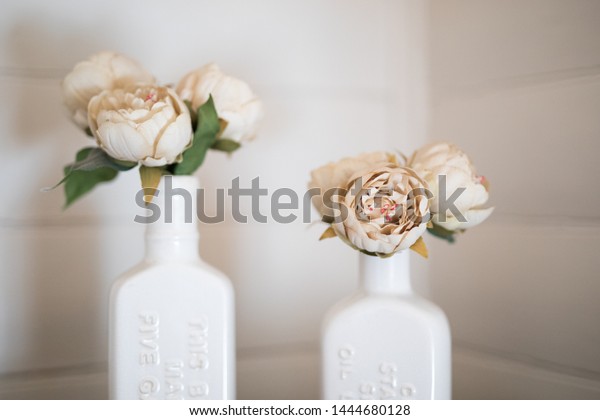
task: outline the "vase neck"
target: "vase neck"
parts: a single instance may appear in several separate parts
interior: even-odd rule
[[[412,294],[412,289],[410,281],[409,264],[409,251],[401,251],[387,258],[383,258],[366,255],[361,253],[359,261],[359,268],[361,287],[365,292],[375,294],[390,294],[394,295],[405,294]]]
[[[198,179],[191,176],[163,176],[157,189],[157,193],[148,207],[148,213],[154,215],[156,220],[146,226],[146,259],[153,261],[186,261],[199,259],[199,252],[198,245],[199,239],[196,208],[196,193],[199,187]]]

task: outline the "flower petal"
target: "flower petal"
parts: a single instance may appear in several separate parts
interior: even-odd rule
[[[438,214],[433,217],[433,223],[438,225],[449,231],[461,230],[473,227],[483,222],[490,216],[494,209],[494,206],[486,209],[475,209],[469,210],[463,214],[466,220],[465,222],[460,222],[454,216],[447,217],[445,221],[441,222]]]
[[[126,123],[117,123],[108,122],[101,124],[98,128],[97,135],[100,141],[101,147],[111,156],[116,159],[125,161],[136,162],[152,155],[152,146],[141,134],[137,132],[135,128]]]

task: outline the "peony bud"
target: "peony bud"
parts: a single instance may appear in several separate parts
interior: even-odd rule
[[[181,98],[191,102],[193,110],[196,110],[207,101],[210,95],[212,95],[217,113],[224,126],[218,138],[229,139],[239,142],[249,141],[255,137],[261,120],[263,116],[263,107],[261,102],[246,83],[240,80],[224,74],[216,64],[209,64],[189,73],[181,79],[176,89]]]
[[[70,112],[74,122],[83,129],[88,127],[87,109],[90,99],[105,90],[111,90],[138,83],[149,84],[154,83],[154,78],[136,62],[129,58],[113,52],[106,51],[95,54],[86,61],[78,63],[62,82],[62,91],[64,103]]]

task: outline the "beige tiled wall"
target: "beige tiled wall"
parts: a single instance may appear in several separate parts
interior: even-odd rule
[[[264,100],[267,112],[260,138],[229,158],[213,152],[198,175],[210,192],[239,176],[243,186],[259,175],[265,188],[289,187],[302,194],[311,168],[346,155],[387,147],[409,152],[428,138],[452,140],[464,148],[492,183],[492,201],[497,210],[489,221],[449,246],[429,237],[430,261],[413,258],[414,285],[441,305],[448,315],[454,338],[454,398],[600,398],[599,265],[594,255],[600,244],[598,179],[600,75],[599,2],[579,0],[450,0],[168,1],[125,2],[113,0],[90,2],[58,1],[4,2],[0,22],[0,142],[2,149],[0,219],[0,398],[106,398],[107,296],[112,279],[142,257],[144,229],[131,221],[139,210],[131,200],[139,185],[136,173],[128,173],[62,212],[62,191],[43,194],[38,190],[58,180],[60,169],[87,141],[67,119],[60,103],[59,82],[73,64],[97,50],[115,49],[138,59],[163,82],[175,82],[182,73],[208,61],[217,61],[225,70],[248,81]],[[233,278],[237,296],[238,390],[239,398],[316,398],[318,394],[318,338],[320,321],[326,309],[356,286],[356,254],[338,241],[317,243],[320,226],[226,223],[201,227],[203,257]],[[268,212],[270,203],[264,200],[260,210]]]
[[[521,1],[433,0],[430,9],[431,138],[452,140],[469,152],[480,170],[491,181],[491,197],[496,210],[488,222],[461,237],[453,247],[433,243],[429,278],[432,294],[448,314],[455,344],[455,398],[600,398],[600,266],[596,254],[600,246],[600,207],[598,157],[600,150],[600,2],[592,1],[529,0]]]

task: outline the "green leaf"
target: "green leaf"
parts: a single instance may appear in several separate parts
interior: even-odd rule
[[[190,114],[192,124],[192,128],[193,128],[195,132],[195,129],[197,125],[197,111],[193,110],[193,106],[190,100],[185,100],[183,101],[186,106],[187,107]]]
[[[432,223],[432,227],[428,227],[427,230],[432,235],[447,241],[450,243],[454,243],[455,242],[455,238],[454,236],[456,232],[451,231],[444,228],[438,225]]]
[[[211,149],[217,150],[225,152],[230,153],[240,148],[241,144],[238,142],[233,140],[227,139],[218,139],[212,144]]]
[[[110,181],[117,176],[118,170],[112,167],[98,167],[95,169],[89,169],[89,165],[86,170],[78,169],[72,169],[81,162],[85,161],[95,148],[81,149],[77,154],[75,164],[65,166],[64,169],[65,178],[60,182],[64,184],[65,197],[66,197],[64,208],[68,207],[79,198],[93,189],[98,183]]]
[[[75,163],[66,166],[69,170],[64,172],[64,176],[58,183],[51,187],[46,187],[42,189],[43,192],[47,192],[56,188],[66,182],[73,172],[78,171],[88,172],[103,168],[109,168],[118,171],[126,171],[131,169],[137,165],[137,163],[122,161],[114,159],[108,155],[100,148],[89,147],[79,150],[76,155],[76,159]]]
[[[115,160],[100,148],[86,148],[79,151],[76,158],[76,162],[71,167],[71,171],[92,171],[96,169],[106,167],[114,169],[118,171],[125,171],[135,167],[138,163],[121,161]]]
[[[174,170],[175,175],[189,175],[196,171],[204,161],[207,151],[216,142],[216,136],[220,130],[220,125],[219,120],[211,95],[207,102],[198,108],[197,117],[197,125],[193,139],[192,146],[183,153],[182,161],[177,164]]]
[[[358,250],[360,252],[366,255],[374,257],[379,257],[380,255],[374,252],[372,252],[361,249],[354,247],[352,247]]]
[[[109,156],[110,157],[108,157],[111,162],[111,167],[118,170],[119,171],[127,171],[136,167],[138,164],[137,162],[133,162],[120,160],[115,159]]]
[[[72,203],[85,194],[93,189],[98,183],[110,181],[116,177],[119,171],[126,171],[136,166],[137,163],[121,161],[116,160],[105,153],[102,149],[93,147],[88,147],[77,152],[75,162],[69,165],[65,166],[63,171],[64,175],[63,179],[54,186],[49,188],[45,188],[41,191],[48,191],[54,189],[63,184],[66,198],[64,208],[69,207]]]

